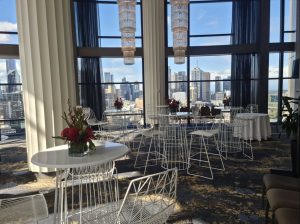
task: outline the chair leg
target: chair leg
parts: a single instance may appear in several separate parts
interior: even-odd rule
[[[266,189],[264,185],[262,188],[262,208],[266,207],[265,206],[265,201]]]
[[[275,224],[275,213],[276,212],[272,211],[272,218],[271,223],[274,224]]]
[[[268,224],[268,219],[269,211],[270,207],[268,202],[266,203],[265,212],[265,224]]]

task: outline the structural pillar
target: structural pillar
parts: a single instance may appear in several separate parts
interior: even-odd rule
[[[17,19],[19,38],[19,47],[21,66],[23,85],[23,95],[25,118],[27,152],[28,158],[29,170],[36,172],[45,172],[52,171],[45,168],[41,168],[30,163],[32,155],[38,152],[43,151],[47,148],[64,143],[60,140],[51,138],[60,134],[62,130],[66,125],[62,120],[61,116],[67,109],[67,102],[69,98],[72,105],[76,104],[74,61],[72,31],[72,24],[70,6],[70,0],[17,0]]]
[[[165,27],[164,18],[165,10],[164,1],[160,0],[142,0],[143,18],[143,32],[144,66],[144,90],[145,100],[146,118],[147,116],[147,111],[149,111],[149,107],[154,107],[158,105],[162,105],[166,104],[166,99],[165,90],[166,86],[165,67]]]

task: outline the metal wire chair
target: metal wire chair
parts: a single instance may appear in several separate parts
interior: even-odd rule
[[[42,194],[33,195],[21,197],[5,199],[0,199],[0,217],[1,223],[5,224],[5,223],[9,224],[24,223],[40,223],[40,221],[45,221],[48,217],[48,209],[45,198]]]
[[[101,201],[98,199],[98,195],[92,199],[88,205],[91,205],[85,208],[82,212],[72,216],[69,222],[75,221],[80,219],[80,223],[87,223],[92,224],[96,223],[109,224],[119,223],[126,224],[148,223],[152,224],[157,223],[165,223],[170,215],[173,213],[176,201],[177,177],[177,168],[159,173],[146,176],[132,180],[128,186],[127,191],[123,200],[119,200],[118,189],[118,183],[116,178],[110,178],[106,181],[96,182],[97,189],[101,189],[100,196],[103,200]],[[87,191],[94,192],[93,188],[87,188]],[[96,204],[94,200],[100,202]]]
[[[191,137],[190,141],[189,156],[188,174],[201,177],[208,179],[214,179],[213,173],[213,169],[218,170],[225,170],[222,158],[219,147],[218,140],[220,129],[220,124],[223,118],[213,119],[207,119],[207,118],[198,121],[197,125],[196,130],[190,133]],[[202,168],[208,169],[209,175],[203,175],[192,173],[192,169],[194,164]],[[210,157],[212,156],[219,160],[221,164],[221,168],[212,165]],[[212,152],[214,150],[217,152]]]
[[[162,167],[166,169],[177,167],[178,170],[188,170],[188,158],[189,152],[187,142],[186,129],[181,125],[176,123],[172,123],[172,120],[168,120],[168,116],[161,115],[159,121],[159,128],[160,132],[161,144],[159,145],[162,158]]]

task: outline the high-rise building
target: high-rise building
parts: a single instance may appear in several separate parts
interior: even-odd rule
[[[223,81],[223,91],[225,92],[226,91],[230,91],[231,87],[231,82],[229,81]],[[231,78],[231,76],[229,76],[225,79],[230,80]]]
[[[218,93],[216,92],[221,92],[221,81],[216,81],[215,84],[215,92]],[[215,79],[216,80],[221,80],[221,77],[220,76],[216,76]]]
[[[112,76],[114,75],[109,72],[105,72],[104,75],[104,82],[108,83],[112,83],[113,82],[113,78],[115,78]]]
[[[187,86],[185,82],[180,82],[181,81],[186,81],[187,79],[186,72],[184,71],[179,71],[178,73],[174,73],[176,74],[175,77],[175,81],[179,81],[177,84],[176,82],[175,88],[175,92],[186,92],[187,90]]]
[[[210,93],[210,81],[209,83],[210,77],[210,73],[208,72],[202,72],[201,75],[202,76],[201,79],[202,83],[201,81],[201,100],[204,101],[209,102],[211,100]]]
[[[19,84],[21,83],[20,76],[17,71],[16,68],[16,61],[13,59],[7,59],[6,62],[7,81],[8,84],[12,84],[10,85],[8,85],[7,91],[8,93],[17,92],[21,91],[18,85],[12,85],[15,84]]]
[[[200,82],[191,82],[190,85],[190,94],[192,103],[196,102],[199,98],[201,94],[201,91]],[[201,78],[201,72],[202,72],[199,67],[195,67],[191,72],[191,80],[200,80]]]

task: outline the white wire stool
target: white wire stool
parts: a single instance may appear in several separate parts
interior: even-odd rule
[[[48,217],[48,209],[45,198],[42,194],[33,195],[21,197],[5,199],[0,199],[0,217],[1,223],[5,224],[28,223],[45,223]]]
[[[197,130],[190,133],[191,137],[190,141],[189,156],[189,168],[187,171],[188,174],[208,179],[214,179],[213,170],[225,170],[224,165],[221,154],[219,148],[218,140],[220,129],[220,124],[223,119],[206,119],[202,120],[200,124],[197,124]],[[192,173],[191,170],[193,168],[192,164],[197,164],[197,166],[208,169],[209,171],[209,175],[203,175]],[[221,168],[219,167],[212,166],[210,159],[211,155],[220,160]],[[216,150],[216,152],[212,152],[212,150]]]
[[[161,144],[158,146],[161,147],[160,153],[162,151],[162,162],[161,166],[165,169],[175,168],[175,167],[179,170],[187,170],[189,166],[188,158],[189,154],[189,151],[187,143],[186,129],[182,125],[178,124],[172,124],[172,121],[169,121],[167,115],[161,115],[160,118],[159,128],[161,135]]]
[[[143,130],[141,133],[141,137],[139,145],[135,159],[134,167],[137,168],[144,168],[144,176],[146,172],[148,167],[153,166],[157,166],[159,161],[161,161],[161,157],[162,153],[159,146],[160,142],[160,132],[161,131],[156,128],[148,128],[150,129]],[[142,146],[143,143],[143,148]]]
[[[220,149],[222,157],[226,160],[228,159],[228,154],[235,154],[241,152],[243,153],[243,155],[251,160],[253,160],[253,152],[252,147],[251,140],[249,140],[243,139],[243,134],[247,128],[247,122],[245,122],[241,119],[236,117],[232,123],[228,122],[225,122],[225,123],[221,125],[220,144]],[[250,154],[247,154],[246,151],[250,151]]]

